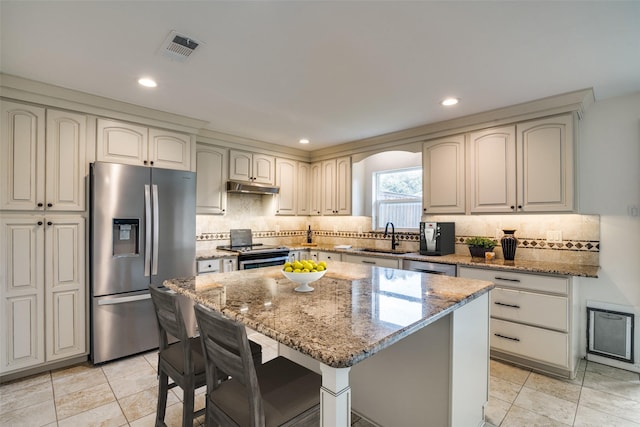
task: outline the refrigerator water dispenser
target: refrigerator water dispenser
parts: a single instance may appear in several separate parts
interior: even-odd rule
[[[139,256],[139,232],[140,228],[139,219],[125,219],[115,218],[113,221],[112,244],[114,257],[133,256]]]

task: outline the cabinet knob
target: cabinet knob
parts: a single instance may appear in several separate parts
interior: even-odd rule
[[[37,203],[38,208],[39,207],[43,207],[43,203]]]
[[[37,224],[38,226],[42,226],[43,224],[43,222],[42,221],[38,221]]]
[[[148,163],[147,160],[144,160],[143,163],[145,165],[149,164]]]
[[[154,163],[154,161],[150,161],[150,164],[153,165]]]
[[[522,205],[518,205],[518,209],[522,209]]]
[[[51,203],[47,203],[48,208],[49,207],[52,207],[54,205]]]
[[[49,226],[53,225],[54,224],[50,221],[48,221],[47,224]]]
[[[515,208],[516,207],[512,205],[511,207],[510,205],[510,209],[514,210]]]

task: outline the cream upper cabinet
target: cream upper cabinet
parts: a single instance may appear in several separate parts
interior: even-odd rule
[[[85,115],[2,101],[2,124],[0,174],[4,183],[0,198],[0,209],[12,210],[84,211],[85,207],[85,176],[87,119]]]
[[[171,131],[149,128],[149,163],[155,167],[179,170],[191,170],[191,149],[192,145],[191,136]]]
[[[274,185],[275,181],[275,157],[273,156],[256,153],[245,152],[245,151],[230,150],[229,179]]]
[[[134,124],[105,119],[98,119],[96,144],[97,148],[96,159],[100,161],[104,161],[143,166],[150,166],[162,168],[181,170],[191,170],[192,138],[188,135],[175,132],[151,128]]]
[[[573,118],[570,114],[517,124],[516,129],[516,145],[518,172],[518,185],[517,190],[518,208],[524,212],[569,211],[574,211],[574,187]]]
[[[315,189],[311,185],[311,164],[303,162],[297,162],[297,185],[298,189],[296,194],[297,202],[297,215],[310,215],[310,204],[311,196]]]
[[[350,157],[343,157],[341,158],[323,161],[321,165],[322,181],[322,215],[351,215],[351,161]]]
[[[459,135],[453,136],[425,142],[423,146],[423,214],[465,213],[465,135]]]
[[[322,179],[322,162],[312,163],[310,167],[309,179],[311,191],[309,195],[309,215],[322,215],[323,182]]]
[[[487,213],[510,212],[516,211],[516,161],[515,138],[515,126],[507,126],[505,127],[481,130],[470,134],[468,156],[469,184],[470,212],[475,213]]]
[[[3,315],[0,360],[0,372],[7,373],[86,353],[86,344],[85,246],[85,222],[80,215],[54,215],[50,216],[34,215],[10,215],[4,215],[0,223],[0,255],[5,262],[0,265],[0,275],[7,284],[0,289],[0,299]]]
[[[196,149],[196,212],[199,214],[225,214],[227,202],[226,183],[228,172],[228,152],[226,148],[212,146],[205,144],[197,144]]]
[[[287,159],[276,158],[276,184],[279,188],[279,192],[276,196],[276,215],[296,215],[297,211],[298,177],[298,166],[296,161]]]
[[[18,210],[34,210],[44,207],[45,199],[44,177],[45,165],[45,108],[11,102],[3,100],[0,104],[2,113],[1,124],[1,154],[0,162],[2,182],[2,191],[0,191],[1,209]]]
[[[85,211],[85,203],[86,147],[87,118],[85,115],[47,109],[46,152],[46,177],[45,182],[46,210],[53,211]]]
[[[572,211],[574,207],[573,134],[573,119],[571,115],[562,115],[471,133],[468,149],[470,212],[475,213],[529,212],[549,212]]]

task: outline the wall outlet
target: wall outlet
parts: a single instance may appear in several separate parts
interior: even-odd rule
[[[558,230],[550,230],[548,231],[547,232],[547,236],[546,241],[549,243],[561,243],[562,241],[562,231]]]

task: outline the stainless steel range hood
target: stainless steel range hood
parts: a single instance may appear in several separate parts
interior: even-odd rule
[[[227,193],[240,193],[263,194],[267,194],[271,195],[279,193],[279,187],[266,185],[265,184],[249,183],[237,181],[227,181]]]

